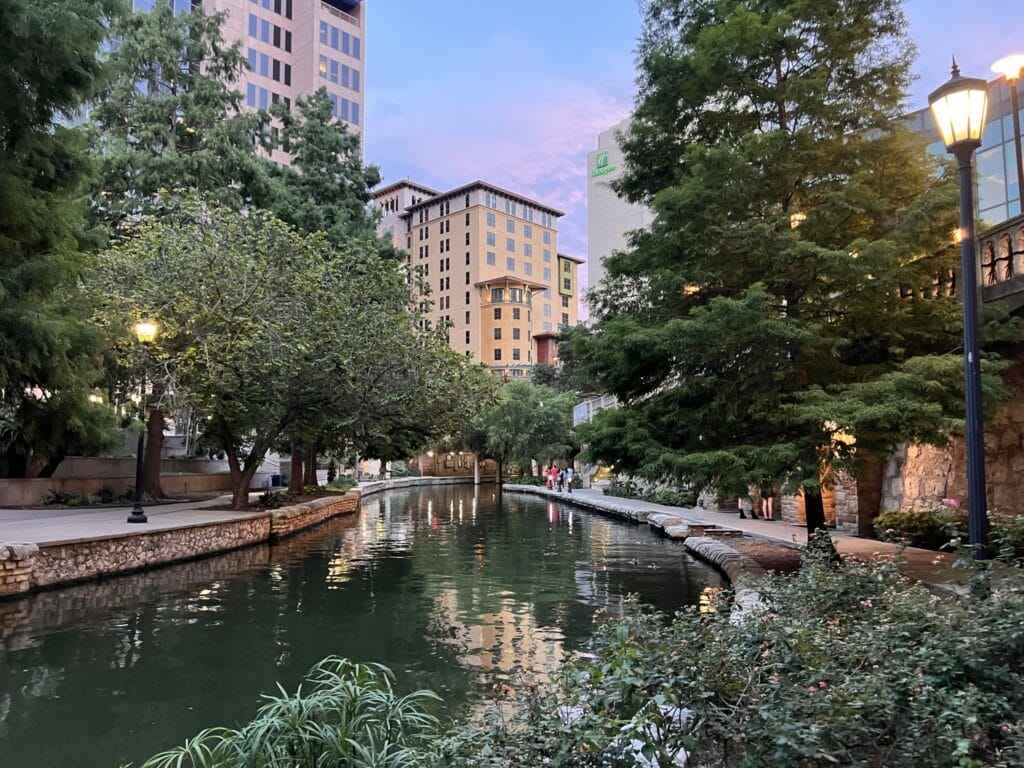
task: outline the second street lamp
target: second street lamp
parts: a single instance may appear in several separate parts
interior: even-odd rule
[[[996,62],[992,67],[993,71],[1002,74],[1006,80],[1010,91],[1014,145],[1018,186],[1018,200],[1021,207],[1021,212],[1024,213],[1024,162],[1022,162],[1022,145],[1018,88],[1021,75],[1024,70],[1024,54],[1015,54],[1005,57]]]
[[[140,397],[140,408],[142,427],[138,438],[133,509],[127,519],[127,523],[147,523],[148,519],[142,506],[144,474],[144,457],[146,421],[146,346],[154,341],[157,335],[158,327],[154,321],[144,320],[136,324],[134,329],[135,334],[143,349],[142,355]]]
[[[960,209],[961,274],[959,288],[962,297],[963,321],[967,457],[968,529],[970,544],[975,547],[975,558],[985,558],[988,532],[985,468],[978,311],[978,285],[975,249],[976,235],[974,231],[972,155],[981,143],[987,109],[988,84],[984,79],[962,77],[954,59],[951,79],[930,94],[929,101],[936,126],[947,149],[958,161]]]

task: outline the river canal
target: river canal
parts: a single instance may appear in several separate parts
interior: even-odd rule
[[[465,713],[504,686],[543,678],[588,643],[598,613],[618,613],[630,593],[666,612],[697,601],[705,587],[721,585],[717,574],[689,558],[679,544],[661,538],[645,527],[603,518],[534,497],[496,493],[494,485],[394,491],[365,498],[360,514],[341,518],[273,546],[258,546],[209,559],[45,593],[0,605],[0,763],[21,768],[113,768],[141,760],[209,726],[241,724],[254,716],[261,692],[272,692],[278,682],[292,690],[312,664],[330,653],[385,664],[395,671],[401,691],[430,687],[445,699],[448,715]]]

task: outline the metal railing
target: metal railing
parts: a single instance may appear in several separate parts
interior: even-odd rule
[[[981,234],[979,238],[979,255],[981,266],[982,299],[987,302],[1009,299],[1011,311],[1015,310],[1024,305],[1024,214],[1005,221]]]
[[[326,2],[322,2],[321,5],[327,12],[357,27],[357,29],[360,25],[359,19],[355,16],[335,8]]]
[[[573,410],[573,426],[575,427],[585,423],[589,423],[592,419],[594,414],[607,408],[618,407],[618,400],[612,395],[604,395],[596,398],[591,398],[576,405]]]

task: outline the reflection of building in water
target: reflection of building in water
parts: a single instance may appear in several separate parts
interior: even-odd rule
[[[503,673],[501,677],[513,672],[521,672],[531,679],[545,681],[565,662],[567,655],[564,645],[564,635],[558,627],[545,627],[537,625],[532,605],[517,602],[507,597],[501,598],[499,610],[470,617],[458,607],[459,592],[454,589],[445,589],[435,599],[434,621],[445,630],[439,636],[451,636],[451,642],[459,647],[459,658],[466,666]],[[478,623],[466,624],[465,620]]]

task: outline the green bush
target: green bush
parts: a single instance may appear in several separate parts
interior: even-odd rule
[[[644,500],[664,505],[683,507],[693,507],[697,505],[698,493],[694,490],[675,490],[667,488],[660,488],[655,490],[646,492],[643,496]]]
[[[265,509],[276,509],[285,506],[294,501],[296,494],[286,489],[284,490],[270,490],[259,495],[256,506]]]
[[[636,498],[639,494],[637,487],[632,481],[627,481],[623,482],[618,480],[613,480],[605,487],[603,493],[611,496],[629,498]]]
[[[959,601],[935,596],[903,578],[892,564],[830,566],[826,559],[814,558],[793,576],[767,578],[760,593],[765,606],[738,620],[720,600],[706,612],[689,608],[667,623],[663,617],[639,611],[606,628],[597,640],[596,657],[571,663],[551,690],[514,708],[518,717],[452,733],[444,745],[448,765],[489,767],[520,765],[583,766],[670,765],[685,749],[691,768],[752,768],[850,766],[866,768],[937,768],[1023,765],[1024,748],[1024,574],[1015,569],[991,588]],[[635,738],[649,763],[623,755]]]
[[[991,515],[990,520],[990,543],[993,554],[1001,559],[1019,563],[1024,561],[1024,515]]]
[[[546,486],[547,479],[544,477],[533,475],[524,475],[512,478],[515,483],[524,485],[535,486]]]
[[[390,466],[391,478],[417,477],[421,476],[419,469],[415,464],[409,463],[402,461],[391,461]]]
[[[393,675],[383,666],[357,664],[338,657],[328,657],[315,666],[307,676],[306,687],[291,695],[281,689],[279,696],[265,696],[267,703],[260,709],[255,720],[239,729],[220,728],[204,731],[181,746],[150,758],[142,768],[272,768],[402,768],[428,765],[433,758],[438,721],[425,707],[438,699],[434,693],[420,691],[400,697],[393,691]]]
[[[99,502],[105,504],[109,504],[113,503],[117,500],[118,496],[117,492],[112,487],[104,485],[99,488],[96,494],[96,497]]]
[[[350,490],[358,485],[357,481],[350,475],[343,474],[338,476],[328,485],[331,490],[347,491]]]
[[[937,550],[949,543],[951,539],[960,537],[966,529],[966,517],[951,508],[933,510],[927,509],[890,512],[881,513],[874,521],[876,536],[882,540],[896,543],[904,542],[910,546]]]

